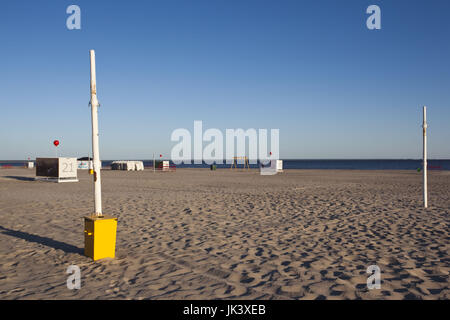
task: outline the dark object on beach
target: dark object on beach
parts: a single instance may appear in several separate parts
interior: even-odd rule
[[[59,159],[57,158],[36,158],[36,176],[49,177],[57,178],[58,177],[59,169]]]
[[[211,165],[210,168],[210,170],[216,170],[217,168],[217,166],[215,165]]]
[[[155,160],[154,163],[155,168],[158,169],[158,168],[162,169],[163,165],[163,161],[159,160]]]
[[[421,168],[417,168],[417,172],[420,172],[421,170]]]

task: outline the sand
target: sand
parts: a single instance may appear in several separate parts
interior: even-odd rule
[[[0,173],[0,299],[446,299],[450,299],[449,278],[450,265],[449,244],[450,172],[431,171],[429,175],[429,210],[422,209],[421,190],[421,175],[413,171],[288,170],[275,176],[260,176],[256,170],[244,171],[193,169],[182,169],[167,173],[110,171],[102,171],[104,213],[118,217],[116,258],[94,262],[84,256],[83,216],[90,214],[93,207],[92,182],[87,171],[79,171],[79,182],[61,184],[31,181],[35,170],[21,169],[2,169]],[[66,285],[69,265],[78,265],[81,270],[81,290],[69,290]],[[381,270],[381,289],[368,290],[366,268],[377,264]]]

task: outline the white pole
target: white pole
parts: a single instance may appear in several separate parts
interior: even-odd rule
[[[99,155],[99,143],[98,138],[99,134],[98,129],[98,109],[99,103],[97,99],[96,88],[96,77],[95,58],[95,54],[94,50],[90,50],[90,60],[91,66],[90,73],[91,77],[90,88],[91,98],[90,102],[91,106],[92,126],[92,148],[93,152],[94,188],[94,193],[95,215],[98,216],[102,216],[101,188],[101,173],[100,175],[101,165]]]
[[[153,152],[153,172],[155,172],[155,156]]]
[[[423,109],[423,191],[424,207],[426,208],[428,207],[427,198],[427,136],[426,132],[427,128],[426,115],[426,106],[424,106]]]

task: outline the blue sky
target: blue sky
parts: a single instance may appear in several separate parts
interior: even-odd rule
[[[449,1],[368,1],[360,0],[332,1],[205,0],[165,1],[35,1],[7,0],[0,3],[0,111],[0,159],[23,159],[54,155],[53,139],[61,140],[60,154],[66,156],[84,156],[90,151],[89,66],[89,49],[96,49],[101,153],[101,159],[150,159],[153,153],[169,156],[173,144],[169,136],[175,128],[186,128],[193,131],[193,120],[202,120],[204,129],[253,128],[280,129],[280,158],[421,158],[421,105],[428,105],[429,131],[429,158],[450,158],[450,46]],[[381,30],[367,30],[365,9],[373,3],[381,7]],[[81,7],[81,30],[68,30],[66,9],[71,3]]]

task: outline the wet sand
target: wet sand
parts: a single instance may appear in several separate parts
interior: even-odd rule
[[[360,299],[450,299],[449,279],[450,263],[449,244],[450,172],[430,171],[429,176],[429,210],[422,209],[421,174],[411,171],[289,170],[275,176],[259,176],[258,171],[186,169],[163,173],[102,170],[104,213],[118,217],[118,225],[116,258],[94,262],[84,256],[83,216],[91,213],[93,206],[92,180],[87,171],[79,171],[79,183],[56,183],[32,181],[34,170],[22,169],[0,169],[0,299]],[[82,281],[80,290],[68,290],[66,269],[71,265],[79,265]],[[368,290],[366,269],[371,265],[378,265],[381,271],[381,289]]]

